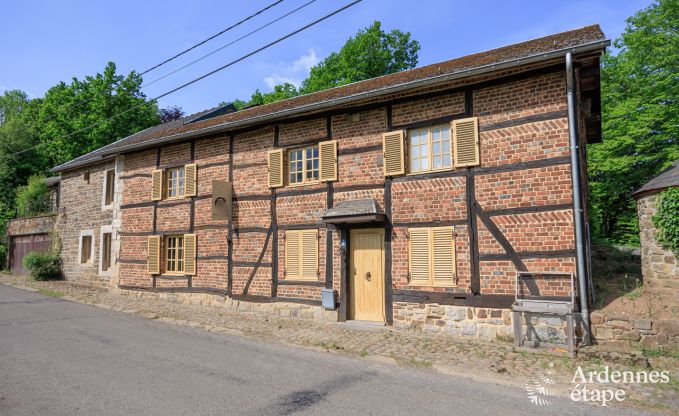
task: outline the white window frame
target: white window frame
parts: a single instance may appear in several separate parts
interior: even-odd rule
[[[407,152],[407,173],[413,175],[427,173],[454,170],[454,155],[452,131],[450,124],[438,124],[436,125],[419,127],[417,128],[408,129],[406,136]],[[412,170],[412,146],[411,133],[415,131],[419,131],[423,130],[427,130],[428,168],[415,171]],[[432,130],[434,129],[447,129],[448,131],[450,166],[446,166],[438,168],[433,168],[433,161],[434,157],[433,146],[433,139]],[[421,155],[417,158],[421,160]]]
[[[102,210],[106,210],[111,209],[115,200],[115,192],[116,194],[115,185],[117,175],[114,167],[110,169],[105,169],[103,172],[103,181],[102,204]],[[106,196],[108,185],[108,172],[113,171],[113,188],[114,186],[111,202],[110,204],[106,204]]]
[[[95,249],[95,237],[93,228],[86,230],[82,230],[79,235],[78,252],[77,262],[80,266],[87,267],[91,267],[94,265]],[[90,257],[89,261],[85,262],[81,262],[82,257],[83,241],[83,237],[85,237],[88,236],[91,238],[90,249]]]
[[[100,226],[100,234],[99,257],[99,275],[102,276],[109,276],[109,277],[114,275],[114,268],[117,263],[117,256],[114,247],[115,236],[113,227],[112,225]],[[111,263],[109,266],[108,270],[103,271],[104,247],[104,234],[108,233],[112,234],[111,235],[111,254],[110,259]]]
[[[320,148],[319,144],[315,144],[308,146],[295,148],[287,150],[286,154],[287,162],[287,180],[288,186],[297,186],[320,183]],[[292,152],[301,151],[302,155],[301,163],[302,163],[302,182],[292,182],[290,176],[292,172],[291,166],[292,164],[291,158]],[[318,179],[307,179],[307,156],[306,154],[308,150],[312,150],[316,149],[317,157],[311,159],[317,161],[318,165],[318,169],[313,169],[312,165],[312,171],[318,171]],[[295,160],[296,164],[301,161]]]
[[[163,186],[165,190],[164,194],[166,200],[180,199],[185,197],[186,189],[186,175],[185,166],[177,166],[179,167],[168,168],[163,171]],[[173,180],[174,184],[176,181],[176,186],[172,187],[173,190],[176,189],[178,195],[170,196],[170,172],[175,171],[177,172],[177,178]]]

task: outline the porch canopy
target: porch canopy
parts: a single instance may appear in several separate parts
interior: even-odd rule
[[[361,223],[374,222],[383,222],[385,218],[384,214],[379,212],[374,199],[370,198],[366,199],[352,200],[340,202],[335,206],[325,211],[321,216],[324,223],[329,224],[337,224]]]

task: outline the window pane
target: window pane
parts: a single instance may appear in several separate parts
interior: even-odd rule
[[[432,143],[433,147],[433,154],[436,155],[441,153],[441,142],[436,141]]]
[[[443,141],[442,146],[442,152],[446,154],[449,154],[450,152],[450,143],[449,139],[445,141]]]
[[[441,168],[441,156],[434,156],[433,159],[433,169],[436,169]]]
[[[450,167],[451,165],[451,160],[450,155],[446,153],[442,157],[442,163],[444,167]]]
[[[412,172],[416,172],[420,170],[420,168],[419,159],[411,159],[411,170]]]
[[[411,148],[411,157],[416,158],[420,157],[419,156],[419,146],[415,145],[412,145]]]
[[[428,144],[424,143],[426,144],[421,145],[420,148],[420,152],[422,157],[424,157],[428,156],[429,152],[429,149]]]
[[[423,157],[420,162],[421,166],[421,170],[425,170],[427,169],[429,165],[429,161],[428,157]]]

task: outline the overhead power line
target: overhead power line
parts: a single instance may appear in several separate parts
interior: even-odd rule
[[[221,35],[253,18],[267,10],[279,4],[285,0],[278,0],[234,24],[211,36],[165,60],[140,73],[141,76],[175,59],[200,46]]]
[[[237,22],[217,33],[199,42],[168,59],[138,74],[140,75],[144,75],[156,69],[198,47],[223,34],[237,27],[267,10],[283,2],[285,0],[278,0],[263,8]],[[54,119],[59,114],[67,111],[76,106],[87,104],[97,97],[96,95],[87,99],[69,104],[64,109],[58,109],[56,113],[42,122],[48,122]],[[123,82],[113,83],[111,91],[119,86]],[[165,76],[154,81],[155,82],[171,74]],[[177,72],[175,71],[170,74]]]
[[[182,70],[230,46],[252,35],[302,9],[315,2],[317,0],[311,0],[306,3],[273,20],[242,36],[198,58],[191,62],[147,83],[143,84],[140,88],[145,88]]]
[[[330,13],[275,40],[207,73],[181,85],[171,90],[157,96],[150,100],[130,108],[114,115],[106,119],[82,128],[63,136],[56,138],[61,140],[66,139],[74,135],[98,126],[136,109],[141,108],[151,103],[191,85],[248,58],[273,46],[341,12],[361,2],[363,0],[355,0]],[[44,143],[39,144],[12,154],[7,156],[15,156],[29,151],[38,147]]]

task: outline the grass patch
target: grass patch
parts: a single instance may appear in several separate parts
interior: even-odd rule
[[[419,359],[414,357],[411,357],[410,359],[403,361],[403,363],[409,366],[427,368],[431,368],[433,365],[432,361],[428,360]]]
[[[66,293],[60,291],[44,288],[40,288],[39,290],[38,288],[38,293],[49,297],[55,297],[59,298],[64,296],[65,294]]]
[[[645,357],[652,358],[657,358],[664,357],[676,359],[679,359],[679,350],[675,349],[662,348],[658,347],[659,348],[642,348],[642,353]]]
[[[369,352],[365,350],[361,350],[363,351],[360,351],[359,356],[360,354],[360,357],[364,358],[368,356],[369,354]]]
[[[503,342],[512,343],[514,342],[514,340],[513,336],[508,335],[496,334],[496,340]]]

